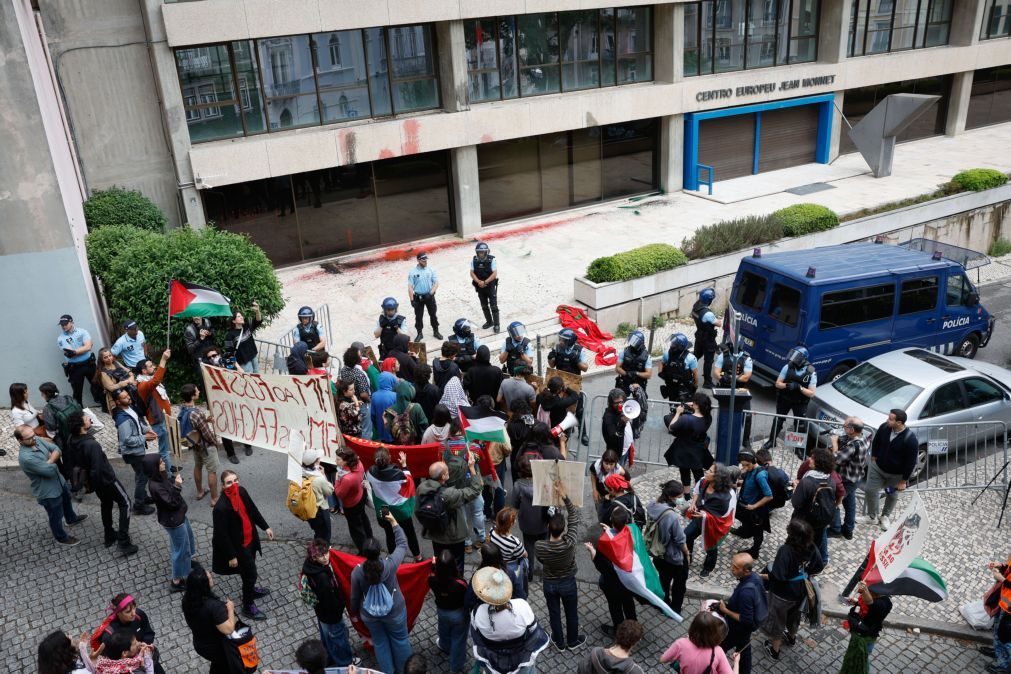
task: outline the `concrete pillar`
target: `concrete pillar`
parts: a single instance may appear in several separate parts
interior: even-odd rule
[[[451,150],[451,189],[458,234],[462,237],[470,237],[478,234],[481,229],[481,217],[477,147],[474,145],[455,148]]]
[[[946,136],[955,136],[965,131],[971,92],[974,75],[973,71],[952,74],[952,84],[948,106],[945,131]]]
[[[843,134],[847,132],[849,128],[846,122],[843,120],[841,111],[844,103],[844,91],[835,92],[835,96],[832,119],[832,130],[830,142],[829,157],[830,162],[834,161],[839,157],[840,143]]]
[[[436,33],[442,106],[446,112],[456,112],[470,109],[467,93],[468,84],[465,40],[462,20],[436,22]]]
[[[953,11],[949,39],[949,46],[970,46],[978,43],[984,15],[989,2],[979,1],[965,1],[953,3]]]
[[[684,122],[683,115],[677,114],[661,118],[660,147],[660,187],[664,193],[670,193],[682,191],[683,187],[684,149]]]
[[[683,81],[683,59],[684,4],[668,4],[654,5],[654,81],[659,82],[670,83]]]
[[[819,30],[818,61],[825,63],[841,63],[847,58],[850,19],[852,10],[853,0],[822,0],[820,7]]]

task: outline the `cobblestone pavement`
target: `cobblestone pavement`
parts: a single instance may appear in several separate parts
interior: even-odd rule
[[[0,551],[0,612],[4,617],[3,635],[0,639],[0,672],[34,672],[34,654],[38,641],[52,629],[63,629],[73,635],[97,626],[102,617],[102,609],[116,592],[130,591],[151,618],[167,670],[172,673],[206,672],[205,665],[191,650],[190,634],[182,619],[178,596],[167,592],[167,541],[153,518],[136,518],[132,532],[142,551],[128,560],[102,547],[97,501],[90,495],[78,508],[90,518],[74,530],[83,542],[74,548],[59,548],[48,533],[42,509],[29,497],[3,489],[5,507],[0,512],[0,527],[5,543]],[[294,647],[301,641],[316,634],[313,612],[296,598],[293,583],[303,554],[300,541],[264,542],[265,553],[259,565],[262,582],[274,591],[261,605],[270,618],[254,625],[265,667],[292,668]],[[939,637],[886,630],[875,653],[877,672],[949,671],[982,672],[987,661],[977,654],[971,644]],[[836,621],[816,630],[802,628],[803,641],[775,663],[766,656],[756,637],[755,672],[836,672],[843,655],[847,636]],[[639,608],[647,633],[635,656],[648,672],[663,672],[657,657],[670,642],[686,633],[687,624],[675,624],[650,608]],[[606,644],[598,626],[607,620],[606,604],[593,582],[580,581],[580,616],[590,644]],[[434,604],[428,601],[411,635],[412,647],[428,656],[432,672],[447,672],[447,660],[432,643],[436,632]],[[573,672],[575,658],[585,654],[557,653],[550,646],[537,663],[540,672]],[[210,531],[206,524],[194,522],[199,558],[209,557]],[[238,596],[238,577],[218,578],[217,591],[224,596]],[[547,614],[537,580],[531,598],[536,613],[546,625]],[[371,662],[355,635],[352,642],[357,652]],[[696,610],[699,600],[688,600],[687,618]],[[338,541],[347,538],[342,526],[337,528]],[[6,473],[6,480],[17,474]]]

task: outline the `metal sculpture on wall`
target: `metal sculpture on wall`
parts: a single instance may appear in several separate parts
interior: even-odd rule
[[[900,134],[942,97],[936,95],[914,94],[890,94],[879,103],[854,126],[847,133],[872,170],[874,176],[879,178],[891,175],[896,136]]]

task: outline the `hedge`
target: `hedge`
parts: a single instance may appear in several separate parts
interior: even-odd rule
[[[830,209],[820,205],[807,203],[789,206],[774,212],[769,217],[770,224],[779,228],[784,236],[797,236],[829,230],[835,227],[839,224],[838,216]]]
[[[688,259],[682,251],[676,247],[668,244],[650,244],[638,248],[593,260],[587,269],[586,278],[592,282],[601,283],[630,280],[654,274],[686,264]]]
[[[976,168],[963,171],[957,174],[950,181],[963,190],[968,191],[980,191],[1002,186],[1008,182],[1008,176],[1000,171],[994,169],[984,168]]]
[[[208,228],[196,231],[186,227],[159,234],[133,229],[134,235],[127,235],[121,227],[108,232],[104,227],[88,235],[87,243],[92,269],[103,282],[109,311],[115,325],[129,318],[137,321],[151,346],[155,358],[165,346],[169,280],[180,279],[215,288],[231,299],[233,308],[248,313],[253,300],[257,299],[265,322],[279,314],[284,305],[279,282],[267,255],[244,236]],[[170,391],[177,392],[182,383],[196,380],[195,368],[186,351],[183,334],[187,320],[172,320],[169,341],[173,354],[167,378]],[[225,318],[212,319],[217,331],[216,340],[221,345],[228,324]]]
[[[163,232],[166,225],[166,218],[159,208],[149,199],[139,192],[114,186],[106,190],[95,190],[83,205],[88,231],[94,231],[102,227],[113,225],[129,225],[142,229],[158,232]]]
[[[771,223],[768,216],[748,216],[748,217],[725,221],[699,227],[692,236],[682,241],[682,249],[687,257],[692,260],[730,253],[753,246],[777,240],[782,237],[782,226]]]

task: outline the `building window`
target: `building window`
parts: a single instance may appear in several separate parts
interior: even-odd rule
[[[1011,0],[985,0],[983,23],[980,38],[981,39],[1007,38],[1011,33]]]
[[[993,68],[977,70],[974,74],[965,128],[969,129],[1011,121],[1011,65],[1006,65]]]
[[[692,76],[815,61],[817,57],[818,28],[820,0],[706,0],[685,4],[684,21],[684,76]]]
[[[374,28],[277,37],[231,43],[175,50],[176,61],[192,143],[272,131],[431,109],[440,106],[435,51],[430,25],[416,25],[390,28]]]
[[[473,103],[587,89],[652,80],[652,9],[641,7],[542,13],[503,17],[494,17],[464,21],[465,43],[468,70],[468,98]]]
[[[948,45],[954,0],[853,0],[850,21],[848,45],[848,57],[881,53]]]

